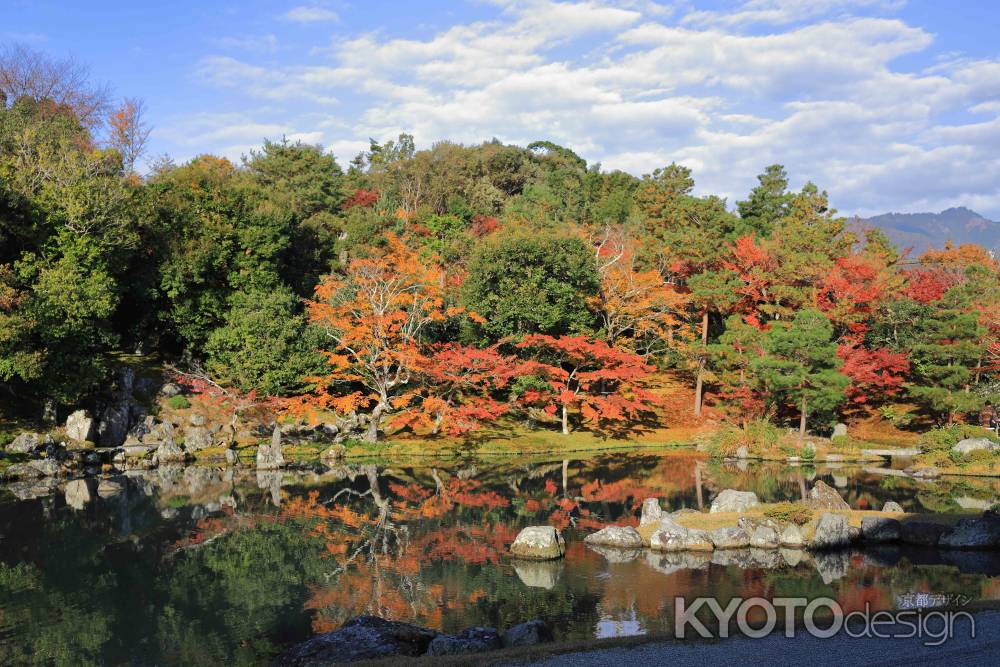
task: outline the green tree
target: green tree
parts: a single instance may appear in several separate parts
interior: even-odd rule
[[[490,340],[535,333],[557,336],[593,331],[595,320],[587,301],[599,294],[600,284],[593,252],[578,238],[539,234],[511,233],[487,242],[472,256],[464,289],[465,305],[486,319],[479,329]]]
[[[813,308],[798,312],[792,322],[774,322],[764,341],[765,355],[754,362],[753,367],[765,385],[779,400],[783,399],[798,408],[800,416],[800,437],[805,437],[810,410],[821,413],[832,411],[843,402],[849,379],[838,371],[843,364],[837,355],[833,326],[823,314]]]

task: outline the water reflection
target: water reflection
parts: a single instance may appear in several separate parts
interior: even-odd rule
[[[674,596],[762,597],[830,595],[849,608],[892,608],[900,596],[915,592],[960,594],[972,599],[996,599],[1000,590],[1000,563],[994,554],[891,547],[855,552],[813,555],[795,550],[665,554],[585,546],[582,535],[609,522],[632,522],[643,497],[659,496],[670,509],[705,506],[724,487],[755,491],[764,500],[794,500],[817,478],[836,486],[854,508],[875,507],[893,499],[912,511],[976,511],[999,496],[996,480],[917,482],[876,469],[723,464],[681,452],[662,455],[619,455],[583,460],[536,460],[425,465],[370,464],[294,472],[175,466],[105,478],[84,502],[62,483],[42,482],[8,485],[0,498],[0,664],[55,663],[262,664],[285,644],[334,627],[355,614],[372,613],[453,631],[472,625],[506,627],[529,618],[546,618],[560,639],[670,631]],[[540,563],[511,562],[504,553],[521,526],[546,522],[567,531],[568,550],[564,561]]]

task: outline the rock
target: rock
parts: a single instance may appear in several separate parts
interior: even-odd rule
[[[6,447],[6,451],[10,453],[29,454],[40,448],[43,444],[39,435],[35,433],[22,433],[13,439]]]
[[[816,568],[819,573],[824,584],[829,584],[846,576],[850,567],[850,556],[848,552],[842,551],[836,552],[822,551],[814,554],[814,563]]]
[[[272,435],[272,439],[269,445],[264,444],[258,447],[256,458],[256,464],[258,469],[267,470],[277,469],[283,467],[285,463],[282,452],[281,443],[281,432],[279,427],[275,426]]]
[[[30,500],[53,495],[57,489],[57,483],[55,479],[49,478],[45,479],[18,481],[5,484],[5,489],[20,500]]]
[[[224,453],[225,458],[227,465],[234,466],[239,464],[239,457],[237,451],[233,449],[226,449]]]
[[[78,410],[68,415],[65,426],[66,436],[72,440],[79,441],[92,441],[96,440],[97,434],[96,422],[94,418],[90,416],[88,412],[84,410]]]
[[[183,433],[184,444],[186,449],[191,452],[199,451],[213,446],[214,442],[211,432],[203,426],[192,426],[186,428]]]
[[[403,656],[414,657],[424,655],[437,633],[429,629],[396,621],[391,621],[372,616],[358,616],[348,621],[337,630],[316,636],[292,647],[275,657],[271,664],[275,667],[320,667],[336,663],[375,659],[390,656]]]
[[[501,637],[501,644],[505,648],[524,646],[530,646],[553,641],[552,633],[544,622],[540,620],[532,620],[511,627],[506,630]]]
[[[659,522],[663,514],[658,498],[647,498],[643,503],[641,511],[640,522],[640,526],[646,525]]]
[[[750,535],[746,530],[736,527],[726,527],[711,531],[710,536],[716,550],[737,549],[743,549],[748,547],[750,543]]]
[[[848,434],[848,428],[846,424],[842,423],[837,423],[834,427],[832,437],[846,437]]]
[[[651,536],[650,547],[656,551],[674,552],[685,551],[713,551],[714,545],[708,532],[699,530],[686,530],[682,533],[674,532],[667,530],[658,530]]]
[[[435,656],[456,655],[482,652],[499,649],[501,645],[500,636],[496,629],[483,627],[471,627],[454,636],[446,635],[438,635],[430,642],[426,655]]]
[[[895,519],[880,517],[866,517],[862,519],[861,530],[861,536],[864,541],[871,543],[889,543],[899,541],[901,534],[901,526],[899,521]]]
[[[182,462],[187,459],[187,455],[185,451],[171,439],[163,441],[155,450],[154,455],[154,460],[158,465],[168,463]]]
[[[346,446],[339,444],[335,444],[324,450],[320,456],[321,463],[322,462],[329,465],[336,465],[346,454]]]
[[[768,526],[761,525],[756,528],[751,535],[750,540],[750,545],[753,548],[770,549],[777,549],[780,545],[780,541],[779,536],[776,530]]]
[[[157,450],[157,446],[153,445],[142,444],[137,441],[133,441],[129,442],[126,442],[122,449],[127,460],[128,459],[139,459],[144,458]]]
[[[111,479],[101,479],[97,487],[97,495],[102,498],[107,498],[114,497],[121,494],[124,490],[124,483]]]
[[[128,403],[107,407],[102,413],[97,432],[98,442],[105,447],[115,447],[123,444],[128,434],[130,419],[130,411]]]
[[[730,489],[726,489],[719,493],[713,501],[710,508],[710,513],[725,512],[742,512],[759,504],[758,498],[755,493],[738,491]]]
[[[923,521],[906,521],[901,523],[900,540],[907,544],[926,546],[935,546],[943,534],[949,531],[950,527],[940,524]]]
[[[94,490],[95,485],[93,479],[77,479],[67,483],[65,489],[65,496],[66,504],[75,509],[80,510],[87,504],[93,500]]]
[[[941,536],[938,542],[939,546],[958,549],[979,549],[994,548],[1000,546],[1000,518],[991,513],[986,513],[982,517],[962,519],[957,523],[953,529]]]
[[[608,526],[598,531],[587,536],[583,541],[588,544],[608,546],[620,548],[642,548],[644,544],[642,539],[638,532],[633,528],[629,526]]]
[[[525,586],[550,590],[556,586],[561,576],[564,566],[562,560],[519,560],[514,562],[513,567],[516,575]]]
[[[189,416],[189,423],[193,426],[203,426],[208,422],[205,416],[201,414],[196,413]]]
[[[821,480],[817,480],[809,493],[808,499],[803,503],[812,509],[825,510],[849,510],[850,506],[840,495],[835,489],[831,487]]]
[[[787,548],[782,548],[778,551],[785,564],[791,567],[796,567],[805,559],[806,555],[801,549]]]
[[[850,543],[850,532],[847,517],[843,515],[828,512],[820,515],[813,538],[809,545],[810,549],[819,550],[840,548],[846,546]]]
[[[744,460],[749,459],[749,449],[745,445],[739,447],[736,451],[735,456],[737,459]]]
[[[883,512],[902,513],[906,512],[901,505],[893,501],[887,501],[884,505],[881,511]]]
[[[608,563],[618,564],[630,562],[636,559],[642,553],[639,549],[633,548],[608,547],[603,545],[587,544],[587,548],[592,551],[601,555]]]
[[[987,451],[992,452],[1000,448],[1000,446],[987,438],[967,438],[960,441],[953,446],[952,451],[959,454],[964,455],[976,451]]]
[[[565,544],[561,533],[552,526],[530,526],[521,530],[509,550],[514,557],[535,560],[548,560],[561,558],[565,552]]]
[[[159,394],[167,398],[171,398],[182,393],[182,388],[178,384],[171,382],[167,382],[160,387]]]
[[[801,530],[796,524],[787,524],[782,530],[780,534],[779,539],[781,546],[793,549],[799,549],[804,546],[805,540]]]

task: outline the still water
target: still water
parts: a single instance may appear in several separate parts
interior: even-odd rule
[[[891,548],[814,557],[798,552],[749,552],[721,558],[599,551],[582,544],[584,535],[609,522],[633,523],[643,498],[657,496],[669,509],[699,508],[725,487],[755,491],[762,500],[794,500],[817,478],[836,487],[854,508],[876,508],[893,499],[909,511],[979,511],[1000,497],[997,481],[917,482],[872,469],[712,464],[685,450],[664,453],[616,454],[578,460],[510,460],[396,464],[385,462],[277,473],[202,467],[176,467],[119,476],[91,501],[71,508],[59,488],[23,484],[0,488],[0,664],[156,664],[177,665],[262,664],[288,644],[334,628],[355,614],[375,614],[453,632],[475,624],[503,628],[531,618],[544,618],[562,640],[671,631],[674,597],[730,597],[830,596],[847,608],[897,608],[921,592],[985,601],[1000,598],[1000,560],[992,555]],[[511,563],[504,551],[522,526],[547,523],[563,529],[569,545],[565,560],[546,563]]]

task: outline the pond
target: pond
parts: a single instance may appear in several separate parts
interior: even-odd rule
[[[275,473],[205,467],[178,467],[126,474],[101,487],[101,496],[72,508],[57,488],[12,484],[0,491],[0,663],[220,665],[263,665],[286,645],[334,628],[355,614],[370,613],[454,632],[473,624],[505,628],[533,617],[547,620],[559,640],[671,632],[674,597],[830,596],[847,608],[896,608],[922,591],[988,601],[1000,597],[1000,561],[991,555],[897,548],[814,557],[798,552],[745,553],[723,558],[599,551],[583,545],[583,536],[608,522],[633,522],[642,499],[656,495],[671,510],[706,504],[725,487],[755,491],[762,500],[796,499],[811,481],[824,478],[856,508],[876,508],[893,499],[912,511],[979,511],[1000,496],[996,481],[918,482],[892,475],[892,470],[715,463],[684,450],[633,454],[618,453],[575,460],[520,459],[399,464],[384,462]],[[563,529],[569,546],[564,561],[542,563],[511,562],[504,553],[521,526],[547,523]]]

